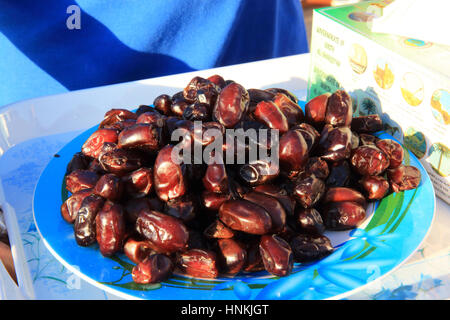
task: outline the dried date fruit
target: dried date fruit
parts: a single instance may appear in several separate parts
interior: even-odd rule
[[[125,220],[122,207],[121,205],[110,202],[106,202],[102,209],[98,213],[96,217],[96,238],[100,251],[103,256],[110,256],[122,250],[125,237]]]
[[[74,222],[74,231],[76,242],[81,246],[88,246],[96,242],[96,228],[95,223],[97,214],[102,208],[104,204],[105,200],[101,197],[95,194],[91,194],[84,198],[79,209]]]
[[[377,147],[369,145],[364,145],[366,146],[361,146],[354,150],[353,154],[351,158],[351,163],[353,167],[359,174],[363,175],[379,175],[385,171],[390,165],[390,161],[387,155]]]
[[[320,214],[316,209],[312,208],[308,208],[306,209],[299,209],[296,213],[296,220],[298,224],[302,231],[307,233],[322,234],[325,230],[325,226],[323,222],[322,218]]]
[[[101,176],[94,187],[93,192],[101,196],[106,199],[113,201],[121,198],[123,190],[123,186],[122,182],[120,178],[113,174],[108,173]]]
[[[217,257],[215,253],[211,251],[207,250],[197,249],[192,249],[181,253],[178,255],[177,264],[181,271],[190,276],[204,278],[217,278],[219,273],[217,263]]]
[[[262,259],[265,268],[268,272],[277,276],[285,276],[290,274],[292,270],[293,266],[293,256],[292,251],[290,245],[286,241],[279,237],[275,235],[265,235],[261,237],[260,246],[260,252]]]
[[[389,180],[390,185],[393,191],[397,192],[414,189],[418,187],[420,183],[421,179],[421,175],[420,170],[413,166],[407,166],[401,165],[401,166],[388,170],[387,173]]]
[[[93,189],[99,179],[99,175],[94,172],[86,170],[77,169],[73,171],[68,175],[65,178],[66,189],[73,194],[80,191],[84,189]]]
[[[325,122],[328,100],[331,95],[330,93],[325,93],[314,98],[309,101],[305,106],[305,120],[314,126],[318,129],[322,128]]]
[[[332,94],[328,99],[327,104],[325,116],[325,123],[329,124],[333,126],[344,126],[349,127],[352,121],[352,115],[353,111],[352,106],[352,100],[346,91],[342,90],[338,90]]]
[[[339,202],[329,203],[326,208],[323,212],[323,218],[326,228],[330,230],[346,230],[354,228],[360,224],[364,220],[366,213],[364,207],[359,204],[355,202],[349,201],[345,201],[343,202]]]
[[[398,143],[393,140],[389,139],[381,139],[383,140],[379,140],[375,143],[377,147],[385,153],[388,157],[390,162],[389,167],[390,169],[398,167],[402,164],[404,153],[402,146]]]
[[[315,261],[324,257],[332,253],[334,249],[330,241],[327,237],[323,235],[313,234],[299,234],[291,240],[290,244],[293,252],[294,260],[302,263]]]
[[[359,182],[363,189],[364,189],[368,199],[373,200],[379,200],[383,198],[389,191],[389,183],[384,177],[380,176],[364,176]]]
[[[235,126],[243,117],[247,111],[249,103],[249,95],[246,89],[242,86],[236,83],[232,83],[223,88],[218,97],[213,111],[213,118],[226,128],[231,128]]]
[[[141,262],[138,263],[132,270],[132,278],[134,282],[141,284],[145,284],[158,283],[163,281],[167,279],[172,273],[173,268],[173,264],[171,260],[167,256],[160,254],[151,255]]]
[[[372,115],[354,117],[352,120],[351,125],[351,129],[356,132],[359,133],[373,133],[382,130],[382,121],[378,114],[374,114]]]
[[[273,197],[256,191],[251,192],[247,193],[242,198],[246,200],[254,203],[263,207],[269,214],[272,220],[272,228],[270,232],[277,233],[282,231],[286,223],[286,213],[283,207],[277,199]]]
[[[172,100],[170,96],[166,94],[161,94],[163,95],[160,95],[154,99],[153,104],[156,110],[160,112],[162,114],[167,116],[171,115],[171,110]]]
[[[73,194],[68,198],[67,198],[61,206],[61,214],[64,220],[68,222],[69,223],[74,223],[75,220],[79,209],[80,209],[83,199],[92,194],[92,189],[83,189]]]
[[[219,264],[219,270],[223,273],[230,275],[237,274],[241,270],[244,265],[246,258],[247,253],[244,247],[234,239],[218,239],[216,248],[217,256]]]

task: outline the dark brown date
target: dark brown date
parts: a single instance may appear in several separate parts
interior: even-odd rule
[[[306,172],[307,172],[314,175],[318,178],[324,180],[329,176],[329,167],[327,162],[319,157],[313,157],[309,158],[305,168]]]
[[[205,103],[195,102],[195,103],[187,106],[184,110],[182,115],[184,119],[191,121],[209,121],[211,117],[211,113],[209,105]]]
[[[91,194],[84,198],[78,211],[74,224],[74,231],[76,242],[81,246],[88,246],[96,242],[96,228],[95,223],[97,214],[102,208],[104,204],[105,200],[101,197],[95,194]]]
[[[298,225],[303,232],[317,234],[322,234],[325,230],[325,226],[322,218],[320,214],[316,209],[312,208],[306,209],[299,209],[296,213],[296,220]]]
[[[363,206],[365,206],[366,202],[365,197],[358,191],[350,188],[344,187],[332,187],[327,190],[323,199],[323,202],[326,203],[336,202],[351,201],[358,203]]]
[[[117,148],[110,151],[102,152],[99,157],[99,161],[103,169],[108,172],[113,173],[119,176],[123,176],[129,172],[136,170],[142,166],[142,156],[138,153],[133,150],[129,150]]]
[[[109,126],[122,121],[129,119],[136,120],[137,116],[136,114],[128,110],[124,109],[112,109],[105,113],[104,120],[100,123],[99,128],[104,128],[105,126]]]
[[[260,252],[262,259],[265,268],[268,272],[277,276],[285,276],[291,273],[293,266],[293,256],[292,251],[290,245],[286,241],[279,237],[275,235],[265,235],[261,237],[260,246]]]
[[[366,215],[364,207],[357,203],[349,201],[343,202],[337,202],[328,204],[323,212],[323,218],[326,228],[330,230],[343,230],[352,229],[358,226],[364,219]]]
[[[150,194],[153,189],[153,169],[149,168],[142,167],[130,173],[123,177],[124,188],[128,196],[134,197],[136,198],[143,197]]]
[[[161,115],[157,110],[152,109],[152,111],[143,113],[137,118],[136,123],[137,124],[147,124],[152,125],[159,128],[163,128],[165,126],[166,120],[166,116]]]
[[[271,196],[277,199],[284,208],[287,215],[292,216],[294,213],[296,202],[288,193],[285,189],[278,185],[268,184],[264,185],[260,185],[254,188],[254,192],[255,191]]]
[[[387,194],[389,190],[389,183],[384,177],[380,176],[364,176],[359,182],[363,189],[364,189],[368,199],[373,200],[379,200],[383,198]]]
[[[382,151],[378,148],[370,145],[361,146],[354,150],[353,154],[351,158],[351,163],[353,167],[359,174],[363,175],[379,175],[385,171],[389,167],[390,163],[388,156]]]
[[[303,122],[304,118],[304,114],[302,110],[299,105],[294,102],[286,95],[281,93],[277,93],[273,100],[274,104],[279,108],[286,118],[288,123],[289,127],[295,126],[298,123]]]
[[[138,263],[132,270],[132,278],[134,282],[141,284],[145,284],[158,283],[163,281],[167,279],[172,274],[173,268],[173,264],[169,257],[161,254],[155,254],[151,255],[141,262]]]
[[[299,234],[291,240],[290,244],[293,252],[294,260],[301,263],[312,262],[320,259],[325,257],[332,253],[334,249],[330,241],[326,236],[317,234]]]
[[[229,228],[223,224],[220,220],[216,220],[205,229],[204,234],[207,238],[211,238],[226,239],[232,238],[234,236],[234,232]]]
[[[211,251],[207,250],[197,249],[193,249],[186,251],[179,254],[177,260],[177,265],[181,271],[190,276],[204,278],[216,278],[219,273],[217,264],[217,257],[215,253]]]
[[[125,237],[125,220],[122,207],[121,205],[110,202],[106,202],[102,209],[98,213],[96,217],[96,238],[100,251],[103,256],[110,256],[122,250]]]
[[[368,134],[359,134],[360,145],[362,146],[365,145],[369,145],[376,146],[376,142],[380,139],[375,136]]]
[[[351,129],[356,132],[359,133],[374,133],[378,131],[382,130],[382,121],[378,114],[362,116],[352,118]]]
[[[265,91],[269,92],[275,95],[278,94],[283,94],[287,96],[291,101],[297,104],[298,102],[298,98],[291,92],[285,89],[281,88],[267,88],[269,89],[265,89]]]
[[[183,170],[181,166],[172,160],[172,151],[174,147],[170,145],[167,145],[159,151],[159,152],[154,165],[154,176],[155,190],[158,196],[161,200],[166,201],[182,196],[186,193],[186,183]]]
[[[228,178],[225,165],[222,163],[213,163],[208,165],[207,169],[202,181],[205,188],[209,191],[217,193],[223,193],[228,192]]]
[[[129,238],[126,242],[123,249],[126,256],[133,262],[137,264],[145,260],[150,254],[155,253],[151,248],[151,245],[147,242],[149,241],[139,241],[132,238]]]
[[[419,186],[421,179],[421,174],[419,170],[415,167],[411,166],[406,166],[402,165],[396,168],[390,169],[387,172],[391,188],[392,188],[393,192],[398,192],[417,188]]]
[[[243,267],[246,259],[246,251],[244,247],[234,239],[218,239],[217,242],[217,249],[216,249],[219,267],[219,271],[224,274],[233,275],[237,274]]]
[[[170,96],[166,94],[161,94],[163,95],[160,95],[154,99],[153,104],[156,110],[160,112],[162,114],[167,116],[171,115],[171,109],[172,101],[171,96]]]
[[[162,138],[161,129],[154,125],[144,123],[140,123],[127,128],[126,128],[119,134],[118,139],[118,148],[138,148],[147,151],[155,151],[161,149]]]
[[[214,90],[216,93],[220,91],[220,88],[217,87],[215,83],[207,79],[202,78],[197,76],[192,79],[188,84],[183,91],[183,95],[186,100],[192,103],[196,101],[197,99],[197,94],[199,90],[207,91]]]
[[[263,207],[269,214],[271,218],[272,222],[272,228],[270,232],[277,233],[282,231],[286,223],[286,213],[283,207],[277,199],[273,197],[256,191],[251,192],[247,193],[242,198],[246,200],[254,203]]]
[[[297,171],[303,168],[306,163],[308,159],[308,147],[306,142],[301,133],[295,130],[290,130],[281,136],[279,143],[279,159],[281,168],[282,168],[288,172],[293,171]]]
[[[197,205],[195,201],[193,196],[186,194],[186,195],[167,201],[164,206],[164,213],[179,219],[185,222],[191,221],[195,218],[197,209]]]
[[[326,125],[323,129],[321,135],[318,146],[318,150],[320,155],[322,159],[332,161],[337,161],[350,158],[352,149],[352,134],[351,130],[347,127],[331,127],[330,125]]]
[[[255,241],[247,245],[247,257],[245,263],[243,267],[243,271],[250,272],[254,272],[264,270],[264,266],[259,248],[259,242]]]
[[[69,174],[73,171],[78,169],[82,170],[87,169],[91,160],[90,158],[85,155],[81,152],[76,152],[70,161],[66,168],[66,175]]]
[[[80,191],[84,189],[93,189],[100,177],[97,173],[86,170],[77,169],[73,171],[65,177],[66,189],[73,194]]]
[[[389,139],[384,139],[376,141],[376,146],[385,153],[388,157],[390,162],[389,167],[390,169],[398,167],[402,164],[404,153],[402,146],[398,143],[393,140]]]
[[[226,83],[223,77],[219,75],[215,74],[215,75],[209,77],[206,79],[212,82],[218,87],[221,89],[223,89],[226,85]]]
[[[95,186],[93,192],[101,196],[106,199],[113,201],[121,198],[123,191],[123,186],[122,182],[120,178],[114,174],[107,173],[100,177]]]
[[[160,253],[170,253],[185,249],[187,245],[189,233],[185,225],[180,220],[168,215],[155,211],[149,211],[141,210],[136,221],[136,231],[142,236],[151,242],[154,250]]]
[[[328,100],[332,93],[325,93],[314,98],[309,101],[305,106],[305,121],[312,125],[318,129],[322,128],[325,122],[325,118],[326,114]]]
[[[257,105],[253,113],[256,119],[272,129],[277,129],[281,134],[289,130],[289,124],[288,120],[286,116],[280,108],[274,103],[270,101],[260,101]]]
[[[203,206],[207,209],[214,211],[217,211],[224,202],[230,199],[230,194],[222,194],[216,193],[209,191],[204,191],[201,198]]]
[[[244,183],[250,186],[254,186],[267,183],[275,179],[279,174],[280,170],[278,165],[264,160],[257,160],[250,163],[242,165],[239,169],[239,176]]]
[[[73,194],[68,198],[67,198],[61,206],[61,214],[64,220],[68,222],[69,223],[74,223],[75,220],[79,209],[80,209],[83,199],[92,194],[92,189],[84,189],[82,190],[77,192]]]
[[[333,126],[344,126],[349,127],[352,121],[352,115],[353,111],[352,106],[352,100],[346,91],[342,90],[338,90],[331,95],[328,100],[327,103],[325,118],[325,123],[329,124]]]
[[[326,187],[324,182],[316,177],[311,175],[304,178],[301,178],[296,181],[293,191],[293,195],[299,204],[304,208],[309,208],[316,204],[321,198],[324,195]]]
[[[223,88],[218,97],[213,111],[213,118],[221,124],[226,128],[231,128],[235,126],[243,117],[246,113],[248,108],[249,102],[249,95],[244,87],[236,83],[232,83]]]
[[[242,231],[247,233],[260,235],[268,233],[272,227],[272,220],[268,212],[264,208],[249,201],[243,200],[228,200],[222,204],[219,210],[219,219],[230,228],[234,230]]]
[[[343,160],[338,162],[333,162],[330,166],[330,173],[326,181],[326,185],[329,187],[344,187],[349,185],[351,180],[351,171],[349,163],[347,160]]]

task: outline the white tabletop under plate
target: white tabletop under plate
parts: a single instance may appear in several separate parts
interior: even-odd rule
[[[126,108],[133,109],[142,104],[151,104],[156,96],[163,93],[173,94],[181,90],[192,77],[197,75],[205,77],[220,73],[225,79],[232,79],[248,88],[259,88],[280,87],[291,91],[305,101],[309,68],[309,54],[281,58],[144,80],[78,91],[23,101],[0,108],[0,206],[4,211],[19,283],[19,292],[14,292],[6,287],[11,284],[5,279],[5,272],[0,272],[0,298],[63,299],[117,299],[119,298],[86,282],[68,270],[52,256],[43,243],[34,223],[32,208],[33,193],[41,172],[53,156],[66,144],[80,133],[98,122],[107,110],[114,108]],[[346,299],[450,299],[450,256],[449,252],[450,236],[450,207],[437,197],[436,204],[436,216],[430,234],[417,252],[396,271],[355,293]]]

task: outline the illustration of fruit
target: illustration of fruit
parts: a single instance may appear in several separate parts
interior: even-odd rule
[[[450,92],[443,89],[438,90],[434,91],[430,102],[432,109],[433,116],[440,122],[446,125],[450,123]]]
[[[406,73],[403,77],[401,83],[401,89],[402,95],[404,99],[409,105],[414,106],[418,106],[423,100],[424,92],[423,83],[417,75],[413,73]]]
[[[387,62],[385,60],[379,59],[377,63],[375,71],[373,71],[375,81],[379,86],[380,88],[384,89],[388,89],[393,85],[394,79],[394,75],[392,71],[392,66]]]
[[[377,113],[377,108],[376,103],[372,100],[368,98],[364,98],[361,103],[359,111],[360,115],[368,115]]]
[[[419,159],[423,157],[425,155],[427,147],[426,141],[425,137],[423,133],[419,131],[417,131],[413,128],[409,127],[406,131],[403,142],[406,148],[407,148],[416,155]]]
[[[349,61],[350,65],[355,73],[360,74],[364,73],[367,67],[367,55],[365,50],[361,45],[357,44],[353,44],[351,47],[349,55]]]
[[[442,143],[433,144],[428,153],[429,157],[427,158],[427,162],[429,162],[434,171],[441,176],[445,177],[449,176],[450,172],[450,149]]]

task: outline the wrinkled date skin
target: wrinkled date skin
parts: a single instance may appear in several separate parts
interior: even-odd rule
[[[306,262],[310,262],[315,261],[324,257],[332,253],[334,249],[330,241],[327,237],[323,235],[313,234],[299,234],[291,240],[290,244],[293,252],[294,260],[301,263]]]
[[[182,196],[186,193],[186,183],[182,166],[172,161],[172,151],[174,147],[169,144],[162,149],[159,152],[154,165],[154,178],[155,190],[158,196],[161,200],[166,201]]]
[[[217,257],[215,253],[211,251],[207,250],[197,249],[192,249],[179,254],[177,261],[177,266],[186,274],[190,276],[204,278],[216,278],[219,273],[218,268]]]
[[[105,200],[101,197],[97,195],[92,194],[84,198],[78,211],[74,224],[74,230],[75,238],[79,246],[88,246],[96,242],[96,228],[95,223],[97,214],[102,208],[104,204]]]
[[[213,112],[213,118],[221,124],[226,128],[231,128],[235,126],[243,117],[247,111],[249,103],[249,95],[245,88],[240,85],[236,83],[231,83],[224,88],[220,93],[215,104]]]
[[[304,138],[308,146],[308,152],[310,152],[315,149],[316,146],[320,138],[320,135],[318,131],[312,126],[306,123],[302,123],[291,128],[292,130],[296,130],[300,132]]]
[[[99,157],[99,161],[102,168],[107,171],[115,174],[119,176],[123,176],[129,172],[136,170],[142,166],[142,156],[134,151],[130,150],[116,148],[110,151],[102,152]]]
[[[209,91],[213,90],[217,94],[220,90],[220,88],[213,82],[207,79],[202,78],[197,76],[192,79],[188,84],[183,91],[183,95],[186,100],[190,102],[195,102],[197,99],[197,95],[199,90],[205,91]]]
[[[104,120],[100,123],[99,128],[104,128],[105,126],[109,126],[122,121],[130,119],[132,120],[136,120],[137,116],[136,114],[128,110],[124,109],[112,109],[105,113]]]
[[[417,188],[419,186],[421,179],[421,174],[419,170],[415,167],[411,166],[406,166],[402,165],[398,167],[387,171],[390,184],[391,188],[392,188],[393,192],[398,192]]]
[[[123,185],[121,179],[117,176],[113,174],[103,174],[97,182],[95,186],[93,191],[104,198],[112,201],[120,199],[122,195],[123,189]]]
[[[381,150],[388,156],[390,163],[389,167],[390,169],[399,167],[402,163],[404,155],[404,152],[402,146],[398,143],[393,140],[389,139],[384,139],[376,141],[376,146]]]
[[[298,98],[291,92],[285,89],[281,88],[269,88],[264,90],[275,95],[278,94],[283,94],[289,98],[290,100],[296,104],[298,103]]]
[[[215,74],[215,75],[208,77],[207,79],[212,82],[218,87],[221,89],[223,89],[226,85],[226,83],[223,77],[219,75]]]
[[[328,177],[330,172],[329,167],[327,162],[319,157],[313,157],[309,158],[307,163],[306,166],[306,171],[311,174],[316,176],[318,178],[324,180]]]
[[[344,187],[334,187],[328,189],[323,199],[323,202],[326,203],[336,202],[351,201],[358,203],[363,206],[367,205],[366,204],[366,201],[364,196],[358,191],[350,188]]]
[[[352,106],[352,100],[346,91],[338,90],[331,95],[328,100],[327,103],[325,118],[325,123],[329,124],[333,126],[344,126],[349,127],[352,121],[352,115],[353,111]]]
[[[320,214],[316,209],[312,208],[306,209],[299,209],[296,213],[296,220],[301,230],[307,233],[320,234],[325,231],[325,227],[322,218]]]
[[[322,128],[325,122],[325,118],[327,107],[328,100],[332,93],[325,93],[314,98],[308,102],[305,106],[305,120],[312,125],[318,129]]]
[[[293,266],[293,256],[292,251],[290,245],[286,241],[279,237],[275,235],[265,235],[261,237],[260,246],[260,252],[262,259],[265,268],[268,272],[277,276],[285,276],[291,273]]]
[[[374,133],[378,131],[382,130],[382,121],[379,115],[375,114],[373,115],[361,116],[353,118],[351,124],[351,129],[356,132],[359,133]]]
[[[242,198],[246,200],[254,203],[261,206],[268,212],[271,217],[272,221],[272,228],[270,232],[277,233],[282,231],[286,223],[286,213],[283,207],[277,199],[271,196],[261,193],[254,191],[247,193]]]
[[[268,233],[272,227],[272,220],[268,212],[264,208],[249,201],[243,200],[230,200],[223,203],[219,210],[219,219],[231,229],[241,231],[252,234],[261,235]]]
[[[77,192],[73,194],[67,199],[65,201],[61,206],[61,214],[65,221],[69,223],[74,223],[75,220],[79,209],[80,209],[82,201],[88,196],[92,194],[92,189],[84,189],[82,190]]]
[[[93,189],[100,177],[97,173],[86,170],[77,169],[73,171],[68,175],[66,176],[65,180],[66,184],[66,188],[69,192],[74,193],[78,192],[84,189]]]
[[[129,238],[126,242],[123,249],[126,256],[133,262],[137,264],[145,260],[150,254],[154,253],[155,252],[151,249],[151,245],[147,242],[149,241],[139,241],[132,238]]]
[[[383,198],[389,191],[389,183],[386,179],[381,176],[364,176],[359,182],[363,189],[364,189],[368,199],[373,200],[379,200]]]
[[[297,171],[303,168],[306,163],[308,159],[308,147],[306,142],[302,135],[298,131],[294,130],[290,130],[281,136],[279,143],[279,159],[281,168],[282,168],[288,172],[291,171]]]
[[[109,129],[105,128],[103,129],[99,129],[92,134],[85,142],[82,147],[82,153],[87,156],[94,158],[98,158],[104,143],[108,142],[113,143],[117,143],[118,139],[118,131],[114,129]]]
[[[217,239],[217,256],[219,264],[219,268],[220,272],[225,274],[232,275],[237,274],[241,270],[244,265],[246,258],[247,253],[244,247],[234,239]]]
[[[123,183],[127,194],[131,196],[136,198],[143,197],[148,195],[152,192],[153,188],[153,169],[149,168],[142,167],[134,171],[123,177]]]
[[[352,147],[352,134],[351,130],[347,127],[336,127],[336,128],[326,125],[322,131],[321,136],[319,143],[319,153],[322,159],[332,161],[337,161],[350,158]]]
[[[343,202],[337,202],[328,204],[326,208],[323,213],[323,218],[326,228],[330,230],[345,230],[352,229],[359,225],[364,219],[366,215],[364,207],[359,204],[355,202],[349,201]]]
[[[351,158],[351,163],[353,167],[359,174],[364,175],[378,175],[382,173],[389,167],[390,163],[388,156],[382,151],[378,148],[374,146],[367,145],[358,147],[354,152]]]
[[[274,129],[278,129],[281,134],[289,130],[289,123],[287,118],[281,109],[274,103],[270,101],[260,101],[257,105],[253,113],[256,119],[261,122],[268,126],[269,128]]]
[[[180,220],[168,215],[153,210],[151,211],[141,211],[138,216],[136,222],[136,231],[142,236],[151,242],[154,250],[160,253],[172,253],[186,248],[189,235],[187,228]]]
[[[88,168],[90,162],[90,158],[85,155],[81,152],[76,152],[69,163],[66,168],[66,175],[69,174],[73,171],[78,169],[83,170]]]
[[[96,238],[100,251],[103,256],[110,256],[122,250],[125,236],[125,221],[122,206],[108,201],[99,212],[96,217]]]
[[[145,123],[140,123],[127,128],[126,128],[119,134],[118,139],[118,148],[138,148],[147,151],[155,151],[160,149],[162,141],[161,129],[154,125]]]
[[[299,204],[304,208],[310,208],[319,201],[325,192],[326,187],[324,181],[314,176],[308,176],[308,177],[297,180],[294,187],[293,195]]]
[[[148,257],[143,261],[138,263],[132,270],[132,277],[134,282],[141,284],[146,284],[157,283],[161,282],[165,280],[172,274],[173,268],[173,264],[171,260],[167,256],[160,254],[153,254]]]

